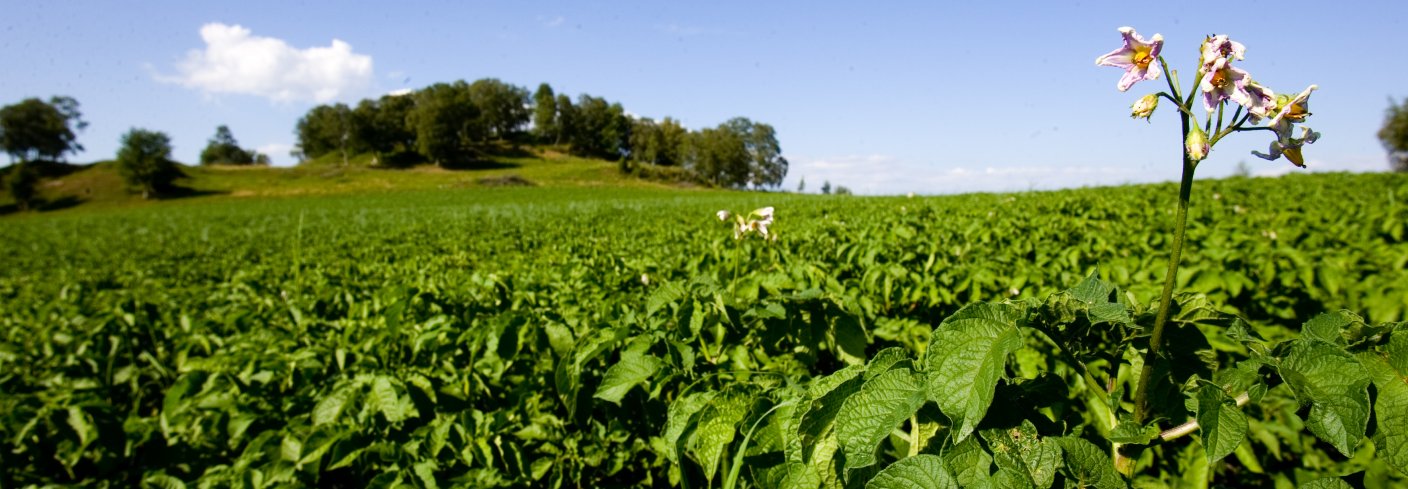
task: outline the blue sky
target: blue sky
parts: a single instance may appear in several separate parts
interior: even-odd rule
[[[1400,1],[1183,3],[1193,8],[1165,8],[1153,2],[852,2],[408,2],[399,4],[362,2],[0,2],[0,104],[59,94],[76,97],[90,126],[79,137],[87,150],[69,159],[80,163],[114,157],[120,135],[133,126],[168,132],[178,160],[193,163],[218,124],[228,124],[242,145],[270,152],[276,164],[289,164],[295,122],[316,103],[355,100],[444,81],[493,77],[532,89],[542,81],[571,96],[584,92],[621,102],[629,112],[658,119],[670,115],[697,129],[740,115],[774,125],[791,168],[783,188],[794,189],[802,177],[811,193],[825,181],[867,194],[1021,190],[1178,179],[1178,120],[1166,106],[1148,123],[1129,119],[1128,108],[1140,95],[1167,87],[1163,79],[1140,83],[1124,94],[1114,89],[1122,71],[1093,65],[1096,57],[1120,46],[1118,26],[1131,25],[1146,37],[1160,32],[1166,40],[1164,55],[1189,86],[1203,35],[1223,33],[1248,46],[1240,67],[1280,94],[1318,83],[1309,123],[1323,138],[1306,151],[1312,171],[1384,171],[1388,166],[1375,134],[1389,99],[1408,98],[1408,70],[1401,49],[1408,5]],[[1269,132],[1235,135],[1217,146],[1198,174],[1207,177],[1226,176],[1243,160],[1259,175],[1299,171],[1283,160],[1269,163],[1248,154],[1269,144]]]

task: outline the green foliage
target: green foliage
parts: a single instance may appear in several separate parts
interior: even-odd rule
[[[256,163],[256,153],[252,151],[243,149],[239,146],[228,127],[224,125],[217,126],[216,135],[210,140],[200,156],[200,164],[205,165],[220,163],[224,164],[247,165]]]
[[[549,84],[545,82],[539,85],[533,96],[533,121],[534,131],[540,142],[548,143],[555,142],[559,132],[557,117],[556,97],[553,90]]]
[[[33,207],[38,198],[38,191],[37,186],[41,176],[33,163],[27,162],[13,163],[4,181],[7,190],[16,203],[19,210],[27,210]]]
[[[1166,216],[1145,206],[1168,186],[929,198],[852,198],[725,192],[629,192],[554,188],[454,190],[236,201],[225,205],[150,206],[7,221],[0,260],[0,427],[5,487],[27,485],[553,487],[687,486],[774,487],[1053,487],[1194,486],[1288,487],[1349,481],[1372,488],[1403,485],[1408,330],[1403,321],[1403,203],[1385,192],[1408,189],[1402,174],[1326,175],[1200,182],[1202,205],[1190,215],[1190,247],[1170,330],[1167,362],[1158,365],[1158,420],[1146,427],[1126,422],[1158,282]],[[778,241],[734,240],[712,211],[775,205]],[[1116,443],[1147,443],[1128,482],[1116,474],[1110,454]],[[1157,433],[1189,420],[1205,424],[1184,437],[1157,441]],[[1246,435],[1238,435],[1232,409],[1245,416]],[[1357,421],[1360,391],[1367,423]]]
[[[1408,98],[1399,104],[1390,99],[1383,124],[1377,134],[1378,139],[1380,140],[1388,154],[1391,169],[1400,172],[1408,172]]]
[[[84,149],[77,141],[75,131],[86,127],[86,122],[82,121],[78,102],[73,98],[62,96],[54,96],[47,102],[34,98],[29,98],[15,104],[0,107],[0,146],[15,162],[26,162],[38,159],[61,160],[66,153],[76,153]]]
[[[152,198],[171,189],[174,180],[184,175],[177,164],[170,159],[171,146],[169,137],[165,133],[137,128],[133,128],[123,135],[116,161],[125,182],[130,186],[139,189],[144,199]]]

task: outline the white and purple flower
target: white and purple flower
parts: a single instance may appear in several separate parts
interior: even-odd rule
[[[1156,34],[1147,42],[1130,27],[1120,27],[1119,31],[1123,38],[1124,46],[1096,59],[1096,64],[1100,66],[1110,66],[1125,69],[1126,73],[1122,76],[1117,85],[1118,91],[1127,91],[1131,86],[1139,81],[1157,79],[1161,73],[1161,69],[1156,62],[1163,46],[1163,38],[1160,34]]]
[[[1217,106],[1224,101],[1229,99],[1239,104],[1249,108],[1260,106],[1260,102],[1253,102],[1252,96],[1247,87],[1251,80],[1249,72],[1230,66],[1228,58],[1218,58],[1210,65],[1210,69],[1205,73],[1200,81],[1199,86],[1203,94],[1205,108],[1209,112],[1216,110]]]

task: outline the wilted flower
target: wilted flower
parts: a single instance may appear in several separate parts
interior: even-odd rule
[[[1296,138],[1290,137],[1289,132],[1284,136],[1270,143],[1269,154],[1265,154],[1255,151],[1251,151],[1254,155],[1267,160],[1272,161],[1284,156],[1295,165],[1301,168],[1305,167],[1302,151],[1302,146],[1306,144],[1313,144],[1319,137],[1319,133],[1314,131],[1307,127],[1302,127],[1302,138]]]
[[[1230,57],[1240,60],[1244,59],[1245,50],[1245,46],[1240,43],[1231,40],[1225,35],[1219,35],[1206,38],[1201,47],[1200,54],[1200,69],[1205,72],[1210,71],[1212,67],[1213,62],[1218,59],[1225,59]]]
[[[1250,109],[1258,104],[1253,103],[1251,94],[1247,90],[1247,86],[1251,79],[1250,74],[1243,70],[1230,66],[1227,58],[1219,58],[1213,61],[1209,69],[1204,73],[1199,85],[1204,97],[1205,108],[1209,112],[1214,111],[1221,102],[1230,99]]]
[[[1308,96],[1319,87],[1316,85],[1311,85],[1295,97],[1284,95],[1277,97],[1275,108],[1276,115],[1270,120],[1269,125],[1276,130],[1278,137],[1283,138],[1288,137],[1291,132],[1292,123],[1304,122],[1305,118],[1310,115],[1308,108]]]
[[[1247,85],[1246,90],[1249,96],[1249,101],[1250,105],[1245,105],[1255,124],[1261,118],[1268,117],[1276,111],[1277,101],[1276,95],[1269,89],[1251,80]]]
[[[1111,66],[1125,69],[1126,73],[1118,82],[1117,87],[1121,92],[1126,91],[1135,83],[1139,81],[1157,79],[1162,72],[1156,63],[1164,42],[1161,34],[1155,34],[1151,40],[1146,41],[1136,33],[1132,27],[1120,27],[1119,31],[1123,37],[1124,46],[1098,58],[1096,64],[1102,66]]]
[[[1148,94],[1136,101],[1131,107],[1131,118],[1144,118],[1148,121],[1157,107],[1159,100],[1157,94]]]
[[[1191,129],[1189,134],[1185,142],[1185,148],[1188,156],[1194,163],[1205,159],[1210,149],[1209,141],[1205,132],[1200,128],[1195,125]]]

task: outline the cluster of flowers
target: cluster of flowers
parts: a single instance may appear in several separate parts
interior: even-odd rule
[[[1317,87],[1313,84],[1297,95],[1277,94],[1259,83],[1246,71],[1232,65],[1233,60],[1244,60],[1245,46],[1222,35],[1206,37],[1201,46],[1197,77],[1204,107],[1210,115],[1228,101],[1238,104],[1252,124],[1260,124],[1264,119],[1277,136],[1266,153],[1252,153],[1269,161],[1284,156],[1296,166],[1305,167],[1301,147],[1314,142],[1320,135],[1306,126],[1299,137],[1294,136],[1294,123],[1302,123],[1309,114],[1308,98]],[[1096,59],[1097,65],[1118,67],[1127,70],[1116,86],[1121,91],[1126,91],[1139,81],[1158,79],[1161,73],[1163,37],[1157,33],[1149,40],[1142,39],[1132,27],[1120,27],[1124,43],[1122,47]],[[1211,148],[1205,132],[1194,123],[1187,141],[1187,151],[1195,161],[1203,159]],[[1160,94],[1148,94],[1132,105],[1132,117],[1148,119],[1157,107]]]
[[[773,222],[774,208],[770,206],[754,210],[746,215],[734,215],[726,210],[719,210],[716,215],[720,221],[728,222],[731,216],[734,220],[731,225],[735,239],[740,239],[753,232],[758,233],[764,240],[775,241],[777,236],[775,233],[770,233],[768,228]]]

